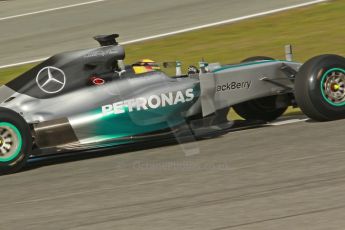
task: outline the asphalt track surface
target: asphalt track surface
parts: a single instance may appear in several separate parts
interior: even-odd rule
[[[0,2],[0,66],[47,57],[59,52],[83,48],[95,47],[97,44],[91,39],[94,35],[111,33],[116,32],[121,34],[120,42],[187,28],[261,12],[306,2],[306,0],[267,0],[263,1],[251,0],[219,0],[215,1],[205,0],[175,0],[171,1],[147,0],[108,0],[91,4],[21,17],[3,20],[2,18],[54,8],[86,2],[79,0],[61,0],[57,1],[39,0],[9,0]]]
[[[261,127],[232,132],[216,138],[178,145],[166,145],[145,149],[133,149],[129,151],[102,151],[55,158],[47,158],[31,161],[27,169],[17,174],[0,177],[0,229],[150,229],[154,230],[175,229],[205,229],[210,230],[233,229],[241,230],[344,229],[345,223],[345,154],[343,132],[345,121],[339,121],[320,123],[307,121],[284,125]],[[28,45],[40,35],[21,38],[19,26],[17,32],[17,39]],[[13,25],[23,26],[24,21],[34,26],[35,16],[30,16]],[[46,22],[57,17],[68,12],[55,12]],[[55,37],[47,35],[40,40],[44,44]],[[88,39],[83,39],[79,46],[89,46]],[[65,43],[56,42],[51,49],[56,49]],[[128,29],[131,33],[127,38],[136,38],[135,31]],[[10,49],[1,40],[1,49]],[[90,33],[86,27],[80,33]],[[43,55],[48,50],[43,49],[38,51]],[[192,2],[187,0],[180,4],[185,8],[184,3]],[[85,13],[88,9],[77,9]],[[13,5],[20,1],[10,1]],[[234,1],[243,4],[247,1]],[[94,4],[93,9],[100,8]],[[32,43],[33,47],[40,44]]]
[[[282,230],[301,229],[342,229],[345,224],[345,155],[343,133],[345,121],[339,121],[320,123],[307,121],[286,125],[264,127],[232,132],[220,137],[181,145],[173,145],[116,154],[112,151],[93,153],[88,156],[84,153],[77,156],[48,160],[42,160],[31,163],[26,171],[13,175],[1,177],[0,210],[0,229],[176,229],[217,229],[257,230],[278,229]],[[182,149],[200,149],[200,154],[188,155]]]

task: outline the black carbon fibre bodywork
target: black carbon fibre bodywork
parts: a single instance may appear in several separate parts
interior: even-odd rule
[[[78,139],[74,132],[72,127],[67,118],[63,118],[55,120],[49,121],[48,121],[36,124],[34,126],[36,140],[36,144],[42,148],[50,147],[54,147],[66,144],[67,143],[77,143]]]

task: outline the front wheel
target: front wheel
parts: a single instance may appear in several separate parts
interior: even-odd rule
[[[312,119],[319,121],[327,121],[345,118],[345,58],[337,55],[322,55],[313,58],[306,62],[300,69],[296,77],[295,84],[295,97],[298,105],[305,114]]]
[[[0,174],[6,174],[13,173],[19,170],[24,166],[31,151],[32,147],[32,139],[29,127],[25,121],[20,115],[15,112],[5,108],[0,108]]]

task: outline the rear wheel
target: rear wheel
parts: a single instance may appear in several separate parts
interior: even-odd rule
[[[285,95],[277,96],[279,95],[273,95],[275,96],[270,96],[249,101],[238,104],[233,106],[234,111],[243,118],[247,120],[253,120],[272,121],[276,119],[282,115],[286,110],[288,106],[277,102],[281,100],[280,99],[284,100]],[[256,61],[275,60],[270,57],[260,56],[251,57],[246,59],[241,62],[243,63]]]
[[[279,117],[286,111],[287,107],[285,105],[280,108],[277,107],[278,96],[268,96],[270,97],[266,97],[253,100],[241,103],[242,104],[234,105],[233,107],[234,111],[243,118],[247,120],[253,120],[272,121],[278,118]]]
[[[345,58],[337,55],[320,55],[309,60],[301,67],[296,77],[295,84],[295,96],[298,105],[307,116],[315,120],[322,121],[327,121],[345,118]]]
[[[269,60],[273,60],[275,59],[270,57],[264,56],[255,56],[247,58],[240,62],[243,63],[249,62],[262,61]]]
[[[31,151],[32,145],[32,138],[30,132],[30,128],[22,117],[18,114],[10,110],[4,108],[0,108],[0,174],[4,174],[13,173],[19,170],[24,166]]]

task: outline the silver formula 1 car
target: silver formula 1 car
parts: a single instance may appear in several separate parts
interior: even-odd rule
[[[345,118],[345,58],[337,55],[323,55],[315,57],[303,64],[285,60],[277,60],[260,56],[247,59],[239,64],[227,65],[200,63],[199,68],[191,67],[187,75],[169,76],[160,70],[136,74],[131,66],[124,65],[125,51],[116,41],[117,35],[106,35],[94,37],[101,44],[99,48],[75,51],[55,55],[0,88],[0,169],[2,174],[16,171],[23,167],[30,156],[34,156],[103,148],[136,143],[144,145],[150,141],[168,136],[173,133],[175,137],[188,134],[199,138],[231,128],[233,123],[226,118],[231,106],[239,115],[248,120],[272,121],[282,115],[289,105],[299,106],[308,117],[320,121],[324,121]],[[287,54],[289,60],[291,55],[288,46]]]

